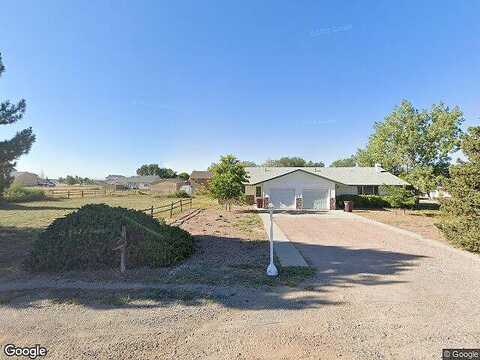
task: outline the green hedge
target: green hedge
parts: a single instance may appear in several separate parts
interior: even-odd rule
[[[3,197],[6,201],[11,202],[22,202],[39,201],[47,199],[45,192],[39,189],[26,188],[18,184],[14,183],[11,187],[6,190]]]
[[[353,195],[347,194],[349,195],[340,195],[336,196],[336,205],[338,209],[344,209],[344,201],[353,201],[353,205],[354,209],[374,209],[389,208],[391,207],[389,201],[384,197],[376,195]]]
[[[168,266],[186,258],[194,252],[194,241],[192,236],[187,232],[179,228],[167,225],[142,212],[118,207],[114,208],[103,204],[89,204],[76,211],[54,221],[43,231],[33,245],[32,253],[26,264],[31,271],[45,271],[90,270],[106,268],[118,268],[120,260],[119,251],[114,249],[121,236],[122,225],[126,225],[128,234],[127,257],[127,268],[143,266],[155,267]]]

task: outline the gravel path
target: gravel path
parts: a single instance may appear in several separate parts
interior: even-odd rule
[[[333,218],[318,216],[296,216],[278,215],[278,225],[292,239],[308,261],[318,269],[318,274],[303,289],[289,288],[205,287],[175,286],[159,289],[111,289],[108,296],[98,289],[72,290],[39,290],[23,292],[7,291],[10,298],[0,304],[0,345],[12,342],[18,345],[42,344],[49,349],[48,359],[360,359],[439,359],[443,347],[478,347],[480,336],[480,309],[478,302],[480,291],[480,262],[477,257],[448,247],[437,242],[427,242],[357,218]]]

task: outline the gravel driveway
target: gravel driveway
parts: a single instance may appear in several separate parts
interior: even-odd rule
[[[442,244],[418,239],[357,218],[339,218],[321,215],[278,215],[278,225],[290,237],[309,262],[319,269],[317,275],[302,288],[258,288],[235,286],[205,288],[196,295],[186,284],[183,289],[122,291],[107,295],[100,290],[40,290],[15,293],[9,292],[11,300],[0,303],[0,344],[12,343],[19,345],[41,344],[49,349],[48,359],[349,359],[441,359],[441,348],[456,347],[474,348],[480,346],[480,262],[477,257],[448,247]]]
[[[311,285],[326,301],[337,302],[338,306],[327,309],[342,307],[343,311],[333,326],[336,340],[348,349],[347,354],[354,357],[381,359],[407,359],[440,358],[442,348],[478,348],[480,344],[480,307],[478,303],[480,296],[480,257],[431,240],[422,239],[360,217],[330,213],[310,215],[278,215],[276,222],[288,238],[292,241],[309,263],[318,269],[318,275]],[[318,313],[309,320],[314,323],[322,314]]]

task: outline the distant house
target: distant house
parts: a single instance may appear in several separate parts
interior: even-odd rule
[[[36,174],[28,172],[15,172],[12,174],[14,178],[14,182],[15,182],[23,186],[38,186],[42,184],[42,179]]]
[[[150,175],[146,176],[132,176],[118,181],[120,182],[116,185],[125,185],[127,188],[132,189],[150,189],[151,185],[161,180],[162,180],[159,176],[153,175]]]
[[[192,171],[190,178],[191,185],[194,187],[201,185],[206,186],[214,174],[208,171]]]
[[[169,194],[174,193],[180,190],[180,188],[186,184],[187,183],[183,180],[178,178],[174,178],[170,179],[163,179],[151,184],[150,189],[153,192],[159,194]]]
[[[122,175],[108,175],[105,179],[106,184],[115,185],[119,184],[124,181],[127,177]]]

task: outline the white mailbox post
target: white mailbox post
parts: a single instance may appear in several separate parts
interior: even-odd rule
[[[268,207],[270,214],[270,262],[267,268],[267,275],[270,276],[276,276],[278,275],[278,271],[274,263],[273,244],[273,213],[274,207],[272,203],[268,203]]]

